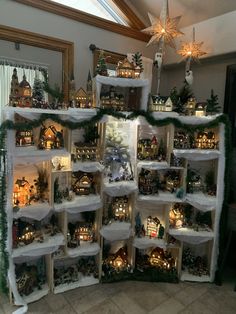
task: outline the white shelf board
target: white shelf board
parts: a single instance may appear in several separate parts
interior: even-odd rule
[[[149,85],[149,80],[147,79],[137,79],[125,78],[106,76],[97,75],[95,78],[96,82],[99,83],[106,85],[118,86],[123,87],[144,87]]]
[[[97,161],[83,161],[85,162],[80,162],[72,163],[72,171],[82,171],[91,173],[92,172],[98,172],[96,171],[102,172],[104,170],[104,166],[101,163]]]
[[[64,292],[70,290],[75,289],[80,287],[84,287],[92,285],[97,284],[99,283],[99,279],[95,278],[92,276],[83,276],[79,281],[67,284],[62,284],[55,287],[54,288],[54,292],[55,294]]]
[[[181,281],[185,281],[200,282],[210,282],[211,280],[210,281],[210,276],[206,275],[198,276],[187,273],[189,272],[182,271],[180,278]]]
[[[188,243],[196,245],[206,242],[213,239],[214,237],[214,232],[212,231],[196,231],[192,229],[188,228],[182,228],[176,229],[170,228],[169,230],[169,234],[178,240]]]
[[[87,243],[75,248],[68,248],[67,250],[67,254],[68,256],[74,258],[72,257],[85,256],[94,256],[98,254],[100,250],[100,247],[98,243]]]
[[[157,162],[159,161],[149,161],[146,160],[142,161],[138,161],[137,163],[137,167],[139,168],[152,169],[150,170],[161,169],[165,169],[170,168],[170,165],[166,162],[168,161]]]
[[[104,192],[113,197],[117,196],[121,196],[128,195],[138,190],[138,188],[137,184],[135,180],[131,181],[125,181],[113,182],[109,183],[108,180],[105,180],[103,184],[104,184]]]
[[[211,160],[219,158],[220,154],[221,154],[219,150],[213,149],[173,149],[173,152],[176,157],[180,157],[185,158],[188,160],[196,160],[198,161]]]
[[[106,225],[105,225],[100,229],[100,233],[105,239],[110,241],[123,240],[128,239],[131,235],[132,231],[131,227],[131,223],[125,222],[113,222],[113,223]]]
[[[53,236],[47,236],[44,242],[42,243],[35,242],[35,241],[28,245],[22,246],[24,247],[19,247],[15,249],[13,249],[12,256],[14,258],[22,256],[39,256],[52,253],[58,249],[58,246],[65,244],[64,234],[57,234]]]
[[[87,211],[93,211],[98,209],[102,207],[102,203],[100,195],[90,194],[92,195],[82,196],[76,196],[71,202],[67,201],[60,204],[54,204],[54,210],[57,212],[66,211],[73,214],[73,213],[77,213]]]
[[[164,240],[162,239],[155,238],[143,237],[141,238],[135,237],[133,241],[133,246],[139,249],[144,249],[153,247],[157,247],[165,249],[166,248],[166,244]]]
[[[27,304],[34,302],[40,299],[45,296],[49,293],[49,288],[47,284],[43,284],[45,285],[42,285],[42,289],[40,290],[39,291],[36,287],[35,289],[37,289],[33,291],[30,295],[26,296],[22,296],[22,298],[26,303]]]
[[[19,207],[21,208],[16,212],[13,211],[13,218],[17,219],[22,217],[34,219],[39,221],[40,220],[41,220],[48,215],[52,208],[52,206],[48,205],[50,204],[46,202],[44,203],[37,203],[23,207]]]
[[[185,196],[186,202],[187,202],[196,208],[204,212],[216,209],[217,201],[217,200],[216,196],[210,196],[205,194],[201,192],[197,192],[199,193],[195,193],[189,194],[191,193],[186,194],[186,198]]]
[[[158,194],[150,195],[143,195],[139,194],[138,199],[138,200],[143,201],[153,202],[156,203],[156,202],[161,203],[182,203],[183,201],[183,199],[177,198],[174,193],[166,192],[159,191]]]

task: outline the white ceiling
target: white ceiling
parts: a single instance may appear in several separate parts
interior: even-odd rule
[[[221,15],[228,12],[236,10],[236,0],[169,0],[169,13],[170,17],[174,17],[180,15],[182,16],[179,25],[180,28],[200,22],[213,17]],[[163,0],[126,0],[126,2],[135,12],[142,20],[146,26],[150,26],[150,22],[146,13],[149,12],[156,16],[159,16]]]

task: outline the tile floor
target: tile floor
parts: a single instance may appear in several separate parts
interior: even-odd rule
[[[216,286],[215,284],[182,282],[178,284],[138,282],[124,282],[109,284],[101,284],[73,290],[57,295],[51,294],[36,302],[29,305],[28,313],[35,314],[95,314],[170,314],[180,313],[183,314],[207,314],[211,313],[218,314],[230,314],[236,313],[236,292],[233,290],[235,277],[230,279],[221,286]],[[9,314],[17,308],[10,305],[6,296],[0,296],[0,314]]]

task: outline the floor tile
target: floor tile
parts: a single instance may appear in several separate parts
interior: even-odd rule
[[[198,298],[202,295],[207,291],[207,287],[200,285],[194,284],[196,285],[190,286],[189,286],[186,288],[184,288],[176,294],[175,295],[174,297],[181,303],[185,306],[187,306]]]
[[[106,300],[101,303],[100,304],[93,307],[89,310],[83,313],[86,314],[95,314],[93,313],[100,314],[121,314],[125,312],[121,311],[119,307],[114,303],[108,300]]]
[[[180,311],[184,309],[184,305],[182,304],[177,300],[173,298],[168,298],[167,300],[151,311],[150,310],[149,314],[176,314],[180,312]],[[197,313],[200,314],[200,313],[201,312]]]
[[[126,293],[124,292],[120,292],[113,296],[112,296],[111,300],[125,313],[130,314],[142,314],[147,313],[144,309],[139,306],[135,301],[128,297]]]

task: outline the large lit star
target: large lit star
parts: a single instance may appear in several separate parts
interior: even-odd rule
[[[162,40],[164,41],[164,45],[165,43],[173,48],[175,48],[175,46],[174,39],[179,36],[184,34],[180,31],[179,31],[177,27],[180,20],[181,16],[180,16],[173,18],[169,18],[169,16],[166,17],[165,21],[163,21],[159,18],[153,16],[152,14],[148,13],[150,21],[152,25],[149,27],[143,30],[142,31],[151,35],[153,36],[151,38],[147,45],[148,46],[153,43],[158,43]]]
[[[182,43],[180,50],[179,50],[176,52],[184,58],[190,58],[194,60],[195,61],[199,61],[198,58],[206,54],[207,53],[200,49],[202,48],[203,42],[197,43],[195,41],[188,43]]]

